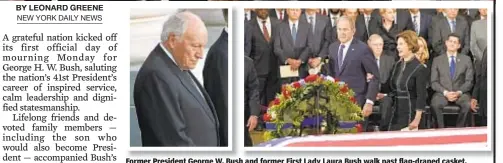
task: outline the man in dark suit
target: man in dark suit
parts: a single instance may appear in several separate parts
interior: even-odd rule
[[[383,49],[384,41],[379,35],[375,34],[369,37],[368,44],[372,51],[376,59],[376,63],[377,63],[380,75],[379,76],[379,93],[377,94],[376,101],[379,102],[379,106],[381,114],[380,129],[382,131],[388,130],[388,126],[390,122],[391,117],[392,99],[388,95],[391,91],[388,81],[392,71],[395,62],[394,58],[388,55],[383,55]]]
[[[409,12],[402,12],[411,18],[413,24],[414,30],[418,35],[418,36],[422,37],[426,40],[429,40],[428,35],[428,30],[431,24],[432,19],[430,15],[427,14],[420,11],[421,10],[417,8],[416,8],[409,9]],[[429,44],[428,46],[430,49],[431,45],[431,44],[427,43]]]
[[[480,125],[482,126],[486,126],[487,124],[487,70],[487,48],[483,51],[483,55],[481,60],[476,62],[475,66],[476,73],[475,71],[476,77],[473,92],[471,103],[471,108],[473,112],[479,112],[481,119]],[[476,107],[478,103],[479,108],[477,111]]]
[[[461,51],[459,54],[464,55],[468,55],[470,48],[470,32],[468,24],[466,20],[462,17],[458,15],[458,9],[451,8],[449,9],[445,9],[446,17],[436,20],[439,21],[435,23],[432,31],[434,33],[429,36],[432,36],[432,45],[434,53],[433,57],[437,56],[444,53],[446,49],[445,42],[448,38],[448,35],[452,33],[456,33],[456,35],[460,37]]]
[[[328,44],[330,44],[336,41],[337,41],[337,35],[336,26],[338,18],[342,16],[342,9],[337,9],[331,8],[333,9],[330,9],[329,19],[329,23],[327,23],[325,39],[326,40],[330,43]]]
[[[207,54],[203,71],[204,86],[214,105],[219,120],[220,128],[220,146],[228,146],[228,121],[228,77],[227,73],[228,71],[228,37],[227,28],[224,28],[220,36],[216,41],[210,48]],[[228,9],[223,9],[223,13],[225,21],[227,24]]]
[[[244,73],[245,81],[245,118],[245,146],[252,146],[253,144],[252,140],[249,134],[250,131],[253,131],[257,124],[257,120],[260,113],[259,96],[259,92],[258,88],[259,84],[255,70],[254,63],[252,59],[246,56],[244,57],[245,69]]]
[[[432,88],[436,93],[432,96],[431,106],[437,121],[439,129],[444,127],[443,112],[444,107],[450,104],[454,104],[460,107],[460,113],[459,111],[456,127],[465,127],[466,118],[470,108],[470,101],[471,97],[469,94],[472,89],[474,73],[472,63],[469,57],[458,53],[458,50],[461,45],[461,38],[455,34],[449,34],[448,38],[445,42],[447,49],[446,53],[437,57],[434,59],[431,71],[431,80]]]
[[[310,51],[309,45],[312,44],[312,30],[309,24],[304,21],[299,21],[301,9],[287,9],[288,21],[281,22],[278,26],[278,30],[276,30],[277,35],[275,36],[274,43],[274,53],[278,58],[281,65],[289,65],[291,70],[298,70],[299,74],[299,77],[290,77],[282,79],[282,84],[289,83],[296,81],[307,76],[307,69],[306,65],[308,62]]]
[[[329,50],[331,68],[332,72],[331,73],[333,77],[345,82],[355,93],[355,97],[359,106],[363,107],[363,113],[365,117],[368,117],[372,112],[373,105],[377,95],[379,88],[380,75],[375,58],[368,46],[364,43],[353,37],[355,32],[354,19],[344,16],[339,19],[337,25],[338,41],[330,45]],[[367,82],[367,74],[375,76]]]
[[[290,18],[288,18],[288,13],[287,15],[286,9],[278,8],[274,9],[270,9],[269,11],[269,14],[271,18],[274,18],[280,21],[286,21]]]
[[[139,125],[141,132],[143,146],[219,146],[219,123],[218,118],[210,97],[205,90],[190,71],[195,68],[199,60],[203,58],[204,54],[203,48],[207,42],[207,30],[202,20],[197,16],[189,12],[180,12],[170,17],[164,25],[161,35],[161,43],[155,47],[149,55],[140,69],[136,78],[134,89],[134,98]]]
[[[245,55],[251,58],[254,62],[254,66],[256,69],[257,76],[259,83],[260,100],[260,104],[266,106],[271,97],[275,95],[276,91],[268,93],[268,90],[274,89],[275,85],[279,85],[279,81],[277,73],[278,69],[278,63],[277,59],[274,55],[273,48],[273,43],[275,38],[274,34],[279,23],[277,19],[270,17],[267,9],[256,9],[257,16],[253,20],[249,22],[248,26],[249,30],[244,34],[249,36],[245,38]],[[266,95],[271,94],[273,95]]]
[[[312,53],[308,62],[311,68],[314,68],[319,66],[322,60],[322,58],[326,58],[328,55],[328,48],[329,42],[325,40],[326,30],[327,32],[328,17],[322,15],[318,13],[317,12],[318,9],[306,9],[304,14],[302,16],[301,20],[306,22],[310,24],[313,36],[312,39],[312,44],[309,45],[310,48]]]

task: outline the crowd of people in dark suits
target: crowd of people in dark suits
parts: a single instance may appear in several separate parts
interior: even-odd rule
[[[444,111],[449,106],[455,106],[457,115],[456,127],[464,127],[470,125],[468,121],[477,114],[477,125],[485,126],[487,114],[486,94],[487,80],[487,51],[487,9],[368,9],[333,9],[245,9],[245,82],[246,120],[258,118],[280,90],[281,85],[295,81],[314,73],[330,75],[347,83],[355,93],[355,97],[362,108],[364,116],[368,117],[375,112],[375,106],[379,106],[379,130],[401,130],[405,128],[414,129],[424,127],[425,114],[432,114],[434,127],[444,128]],[[287,65],[299,72],[299,77],[281,78],[279,67]],[[264,123],[259,120],[258,131]],[[244,135],[250,145],[252,141]],[[368,118],[364,124],[368,124]]]

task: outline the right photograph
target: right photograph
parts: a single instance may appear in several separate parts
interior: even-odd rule
[[[487,101],[487,72],[488,10],[484,8],[399,9],[391,8],[287,8],[249,8],[244,11],[245,96],[245,147],[358,147],[407,146],[435,147],[439,146],[488,147],[488,110],[493,108]]]

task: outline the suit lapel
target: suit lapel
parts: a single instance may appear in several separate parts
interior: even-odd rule
[[[461,62],[461,60],[457,55],[456,60],[456,67],[455,71],[454,80],[452,81],[456,81],[461,72],[462,68],[461,65],[462,67]]]
[[[463,31],[462,27],[463,27],[461,23],[462,23],[462,20],[459,20],[462,18],[456,17],[456,27],[454,32],[457,33],[461,33],[461,31]]]
[[[419,34],[421,34],[427,29],[425,28],[429,28],[426,26],[426,16],[422,13],[420,13],[420,25]]]
[[[350,60],[351,60],[353,56],[352,54],[354,50],[353,44],[354,44],[356,40],[355,39],[354,37],[352,41],[353,42],[351,42],[349,47],[348,48],[345,56],[343,60],[343,64],[341,70],[338,72],[342,73],[348,65],[349,61]]]
[[[446,54],[442,54],[444,55],[441,55],[442,63],[444,64],[441,64],[442,68],[441,70],[445,72],[442,73],[445,74],[448,76],[449,82],[450,80],[452,84],[452,80],[450,76],[450,65],[448,56]]]
[[[183,74],[184,72],[180,70],[180,74],[182,83],[187,90],[189,90],[189,91],[198,102],[199,103],[204,107],[200,108],[213,120],[214,120],[213,116],[210,110],[211,109],[209,105],[210,103],[204,101],[202,96],[203,96],[205,91],[202,90],[204,89],[200,89],[199,84],[197,82],[195,78],[193,78],[191,72],[186,72],[188,74]],[[196,87],[196,86],[199,87],[199,89],[201,92],[200,94]]]
[[[293,41],[291,27],[290,28],[289,23],[290,22],[286,21],[285,22],[286,26],[285,24],[286,30],[284,30],[288,32],[288,36],[287,38],[293,47],[295,46],[295,42]],[[298,30],[297,28],[297,32],[298,34]]]
[[[208,114],[210,114],[214,116],[213,117],[217,117],[215,109],[212,102],[211,101],[209,96],[206,91],[202,91],[205,90],[203,86],[198,82],[195,82],[195,83],[201,92],[202,95],[206,101],[208,108],[203,110]],[[196,81],[197,80],[194,75],[190,72],[189,73],[189,74],[192,80]],[[215,119],[212,119],[215,120],[215,123],[219,122]],[[196,91],[198,90],[194,90]],[[197,93],[199,92],[195,92]],[[203,100],[202,98],[201,100]]]
[[[183,86],[187,89],[201,106],[200,109],[201,109],[208,115],[211,120],[215,119],[211,112],[210,111],[210,107],[211,103],[206,102],[202,99],[202,95],[197,91],[195,85],[200,85],[195,81],[197,80],[192,81],[190,72],[186,72],[188,73],[186,74],[176,66],[175,61],[172,60],[168,57],[167,57],[165,53],[160,46],[159,44],[158,47],[155,48],[159,50],[157,50],[159,55],[165,55],[160,57],[165,59],[164,60],[172,69],[174,73],[180,81]],[[202,89],[200,89],[202,94],[206,92]],[[191,84],[194,83],[196,84]]]

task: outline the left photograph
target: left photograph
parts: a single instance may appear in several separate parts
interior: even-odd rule
[[[172,8],[164,9],[137,8],[139,9],[131,9],[130,16],[131,43],[130,56],[130,143],[130,147],[227,147],[230,141],[228,107],[228,60],[228,9],[176,9]]]

